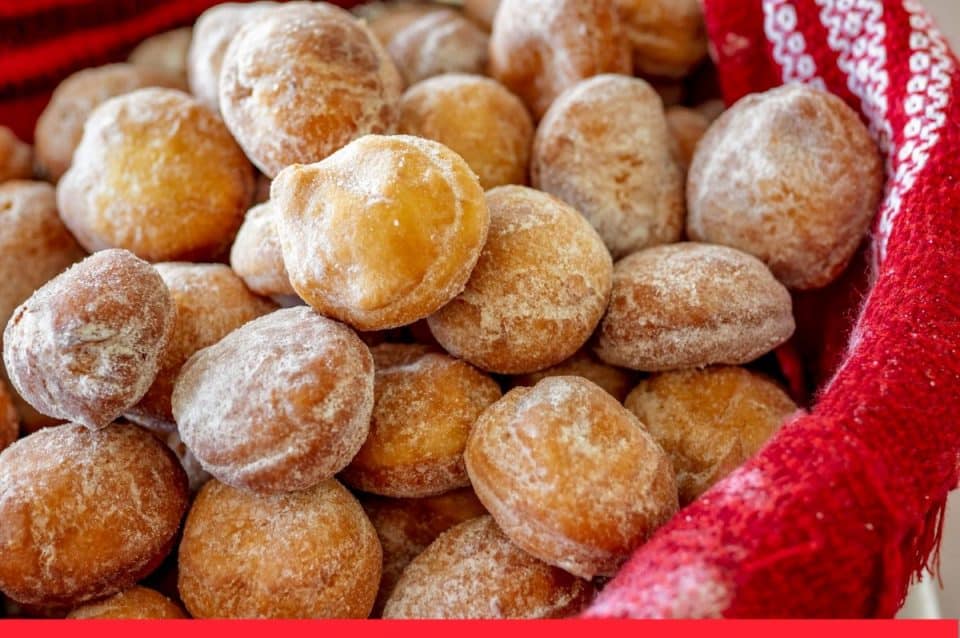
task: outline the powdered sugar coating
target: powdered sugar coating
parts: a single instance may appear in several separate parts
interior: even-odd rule
[[[477,175],[484,190],[507,184],[526,184],[534,127],[530,115],[521,101],[496,81],[481,76],[450,73],[424,80],[409,88],[401,98],[399,129],[401,133],[422,137],[442,143],[460,155]]]
[[[9,390],[4,382],[0,379],[0,451],[1,451],[16,440],[19,434],[19,419]]]
[[[594,593],[591,584],[530,556],[512,543],[500,530],[492,517],[484,516],[460,524],[444,533],[407,566],[386,605],[384,618],[463,618],[486,619],[515,618],[560,618],[575,615],[589,603]]]
[[[217,115],[186,94],[172,89],[145,88],[105,101],[89,117],[72,166],[58,185],[58,204],[64,221],[84,247],[91,251],[112,247],[125,248],[150,261],[211,259],[219,255],[230,243],[252,198],[253,170]]]
[[[365,618],[371,612],[380,578],[382,554],[375,530],[353,495],[331,478],[305,491],[264,496],[247,493],[212,480],[200,491],[187,518],[179,554],[179,591],[188,610],[196,618]]]
[[[395,34],[419,18],[434,12],[447,10],[445,6],[432,2],[417,2],[410,0],[399,2],[389,0],[365,2],[354,7],[353,12],[361,18],[382,45],[386,46]]]
[[[866,235],[883,193],[883,164],[878,149],[858,115],[838,97],[805,85],[793,84],[742,99],[715,122],[698,146],[689,174],[687,231],[691,239],[732,246],[759,257],[786,286],[799,289],[820,288],[840,275]]]
[[[133,49],[128,57],[128,62],[137,66],[153,69],[162,72],[179,79],[183,86],[187,86],[187,57],[194,30],[190,27],[183,27],[159,33],[144,40]]]
[[[174,88],[184,88],[180,79],[159,71],[130,64],[121,63],[80,70],[68,77],[56,87],[49,103],[38,118],[35,131],[35,150],[38,163],[43,173],[52,180],[57,181],[71,165],[74,152],[82,138],[85,122],[96,107],[109,99],[144,87],[155,86]]]
[[[175,310],[175,318],[170,340],[163,354],[155,381],[142,399],[123,414],[129,419],[157,430],[169,432],[176,429],[170,399],[176,378],[185,362],[197,351],[214,344],[238,327],[277,308],[275,304],[251,293],[240,278],[227,266],[222,264],[196,264],[179,262],[155,264],[157,270],[170,292]]]
[[[542,380],[549,377],[566,376],[576,376],[584,378],[594,383],[606,391],[617,400],[622,402],[635,385],[635,374],[630,371],[607,364],[599,360],[588,348],[584,348],[565,361],[545,369],[525,375],[515,376],[510,379],[511,387],[523,386],[530,387],[534,386]]]
[[[387,44],[387,50],[407,84],[410,85],[428,78],[447,73],[467,73],[482,74],[486,71],[488,54],[488,34],[454,10],[433,11],[417,19],[394,35]]]
[[[0,184],[11,180],[22,179],[30,179],[33,173],[33,150],[31,146],[23,142],[6,126],[0,126]]]
[[[276,227],[277,214],[269,201],[252,208],[248,211],[234,241],[230,255],[230,265],[252,291],[258,294],[269,296],[295,296],[296,292],[290,283],[288,274],[283,259],[282,249]]]
[[[472,426],[484,409],[501,397],[501,389],[495,381],[466,363],[444,354],[424,351],[424,347],[416,344],[404,347],[410,354],[397,363],[399,346],[390,344],[385,358],[378,357],[379,346],[372,348],[376,368],[375,401],[369,434],[365,443],[341,476],[344,483],[358,490],[392,497],[421,497],[434,495],[469,485],[462,455]]]
[[[260,18],[267,10],[281,6],[275,2],[260,1],[249,3],[225,3],[214,5],[202,13],[195,22],[186,61],[187,77],[191,93],[201,102],[214,111],[219,111],[219,77],[225,53],[231,41],[243,26]]]
[[[85,605],[74,610],[66,618],[73,619],[180,619],[187,618],[179,606],[166,597],[154,590],[139,586],[135,586],[105,600]]]
[[[127,251],[109,250],[94,254],[44,285],[15,311],[4,332],[4,363],[15,390],[39,411],[49,416],[83,424],[91,428],[103,428],[142,398],[156,377],[161,357],[173,330],[174,306],[167,287],[154,268]]]
[[[307,489],[341,471],[356,454],[368,434],[374,396],[374,366],[369,350],[349,328],[319,315],[305,307],[282,309],[245,324],[215,344],[194,354],[182,368],[172,395],[173,412],[183,442],[207,471],[224,483],[258,492],[282,492]]]
[[[512,541],[534,556],[579,576],[612,575],[633,550],[677,510],[677,488],[670,460],[638,420],[610,395],[595,384],[578,377],[550,377],[531,388],[516,388],[487,410],[476,423],[464,454],[468,472],[478,497]]]
[[[630,55],[625,34],[622,29],[613,3],[608,0],[503,0],[495,15],[490,43],[490,74],[523,99],[536,118],[541,117],[559,94],[585,78],[604,73],[630,74]]]
[[[289,166],[272,183],[271,198],[279,214],[277,228],[290,281],[297,293],[318,312],[345,322],[360,330],[379,330],[408,325],[435,312],[462,291],[478,259],[487,236],[489,216],[483,191],[475,175],[460,156],[439,143],[410,136],[368,136],[353,142],[318,164]]]
[[[297,3],[270,10],[243,27],[231,42],[224,57],[220,78],[220,108],[227,125],[256,166],[271,178],[288,165],[320,161],[352,140],[367,133],[391,133],[397,118],[397,104],[402,88],[400,76],[389,57],[366,27],[343,10],[325,3]]]
[[[638,74],[662,77],[682,78],[690,73],[707,55],[707,38],[702,6],[700,0],[613,0],[629,40],[632,51],[634,71]]]
[[[601,359],[611,364],[642,371],[665,371],[716,364],[738,365],[752,361],[783,343],[793,334],[795,327],[790,294],[758,259],[728,247],[689,242],[645,249],[622,260],[615,265],[611,302],[598,332],[595,351]]]
[[[489,237],[465,290],[456,298],[428,319],[432,333],[448,352],[488,371],[510,374],[528,373],[554,365],[573,355],[589,338],[606,308],[612,282],[612,260],[599,235],[577,211],[550,195],[521,186],[503,186],[487,192],[487,201],[491,218]]]
[[[173,454],[160,442],[139,427],[125,425],[93,432],[75,423],[42,430],[24,438],[0,453],[0,552],[5,557],[0,563],[0,589],[8,596],[23,603],[41,605],[75,605],[127,589],[156,567],[169,550],[187,505],[187,481]]]
[[[532,153],[531,178],[533,185],[562,199],[582,213],[594,225],[615,259],[649,246],[675,242],[682,236],[685,211],[682,174],[672,157],[670,135],[661,100],[653,89],[643,80],[615,75],[602,75],[585,80],[560,95],[547,112],[537,130]]]

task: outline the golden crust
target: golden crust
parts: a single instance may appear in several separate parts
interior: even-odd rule
[[[188,610],[196,618],[366,618],[373,606],[380,578],[382,554],[376,531],[355,498],[335,480],[329,479],[305,491],[259,497],[213,480],[200,491],[188,515],[179,552],[179,591]]]
[[[684,173],[688,171],[698,144],[710,126],[710,121],[705,115],[694,109],[681,106],[672,106],[666,110],[666,120],[672,137],[674,154]]]
[[[589,349],[582,349],[570,358],[558,364],[536,372],[511,378],[511,387],[532,387],[545,378],[561,376],[575,376],[584,378],[594,383],[603,389],[620,402],[624,400],[635,384],[635,375],[631,371],[613,366],[600,361]]]
[[[485,72],[488,62],[488,34],[458,12],[449,9],[430,13],[415,20],[394,35],[385,47],[408,85],[445,73],[464,73],[481,74]]]
[[[275,222],[277,215],[272,205],[267,201],[252,208],[248,211],[233,243],[230,254],[230,265],[252,291],[258,294],[269,296],[295,296],[296,292],[290,283]]]
[[[447,618],[503,619],[510,618],[561,618],[578,614],[590,601],[595,593],[591,584],[537,559],[518,548],[500,530],[492,517],[484,516],[460,524],[441,535],[406,567],[384,609],[384,618]]]
[[[528,373],[554,365],[573,355],[589,338],[607,306],[612,282],[612,261],[601,239],[590,225],[577,211],[550,195],[521,186],[504,186],[488,191],[487,199],[491,217],[489,238],[464,292],[428,319],[432,333],[448,352],[488,371],[510,374]]]
[[[144,40],[132,50],[127,60],[132,64],[156,70],[178,79],[182,86],[187,86],[187,57],[194,30],[190,27],[182,27],[157,34]]]
[[[487,237],[489,214],[479,181],[461,157],[439,143],[409,136],[370,136],[362,137],[318,164],[289,167],[272,182],[272,203],[280,212],[277,227],[290,280],[297,293],[318,312],[345,322],[361,330],[378,330],[408,325],[435,312],[463,290]]]
[[[663,77],[680,78],[689,74],[707,55],[707,37],[700,0],[614,0],[632,49],[634,71],[639,74]]]
[[[670,460],[636,418],[600,387],[580,377],[551,377],[530,388],[515,388],[488,409],[475,424],[465,452],[466,466],[476,494],[506,534],[518,546],[542,560],[584,578],[614,574],[623,561],[677,510],[677,488]]]
[[[155,568],[168,552],[187,506],[187,480],[174,455],[152,435],[136,426],[118,425],[95,432],[75,423],[42,430],[21,440],[0,453],[0,548],[5,559],[0,562],[0,588],[7,596],[24,603],[36,605],[76,605],[127,589]]]
[[[31,146],[19,140],[11,130],[4,126],[0,126],[0,184],[12,180],[26,180],[31,178],[33,174],[33,150]]]
[[[0,451],[7,447],[17,439],[19,434],[19,420],[10,391],[5,383],[0,379]]]
[[[66,617],[70,619],[182,619],[186,617],[182,609],[175,603],[155,590],[139,586],[135,586],[105,600],[88,604],[73,610]]]
[[[777,278],[790,288],[807,289],[823,287],[840,275],[866,235],[883,193],[884,167],[878,149],[857,114],[838,97],[803,85],[793,84],[742,99],[717,120],[699,144],[689,173],[687,230],[691,239],[732,246],[754,255],[766,263]]]

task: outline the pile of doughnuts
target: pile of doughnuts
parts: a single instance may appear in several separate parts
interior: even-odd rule
[[[0,418],[0,616],[95,618],[267,617],[280,618],[544,618],[577,615],[656,528],[757,452],[799,407],[783,388],[769,354],[788,341],[796,328],[790,292],[822,288],[842,274],[865,235],[884,186],[880,153],[858,116],[837,97],[794,84],[745,98],[721,114],[697,0],[469,0],[461,6],[395,1],[364,4],[352,13],[323,2],[224,4],[208,9],[192,27],[150,38],[124,63],[80,71],[62,82],[38,123],[33,148],[0,127],[0,321],[3,351]]]

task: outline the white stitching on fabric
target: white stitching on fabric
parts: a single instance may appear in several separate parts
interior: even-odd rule
[[[825,90],[825,84],[819,76],[814,58],[808,53],[805,37],[797,28],[798,20],[795,6],[788,0],[763,0],[762,5],[764,16],[764,29],[768,40],[773,44],[773,59],[781,68],[781,73],[784,83],[802,82]]]

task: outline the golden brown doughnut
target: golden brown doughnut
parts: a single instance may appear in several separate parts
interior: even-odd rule
[[[31,146],[19,140],[11,130],[5,126],[0,126],[0,184],[12,180],[26,180],[31,178],[33,173],[33,150]]]
[[[354,497],[334,479],[326,480],[305,491],[265,496],[242,491],[212,480],[201,489],[188,515],[179,552],[179,591],[188,610],[196,618],[366,618],[372,609],[380,577],[382,553],[375,529]]]
[[[707,37],[700,0],[614,0],[632,48],[634,70],[640,74],[676,78],[684,77],[707,56]]]
[[[661,373],[641,381],[626,399],[625,407],[635,414],[670,457],[676,473],[681,505],[686,505],[755,454],[797,407],[781,388],[765,377],[739,367],[713,367],[704,369]]]
[[[593,599],[594,591],[590,583],[549,565],[526,553],[508,539],[490,516],[484,516],[460,524],[444,533],[407,566],[386,604],[384,618],[464,618],[487,619],[516,618],[562,618],[577,614]]]
[[[594,383],[606,391],[620,402],[624,400],[635,384],[634,374],[627,370],[607,364],[600,360],[588,349],[582,349],[570,358],[558,364],[537,372],[511,377],[511,387],[523,386],[532,387],[547,377],[568,376],[575,376],[584,378]]]
[[[170,292],[175,310],[175,319],[169,343],[161,358],[156,379],[142,399],[123,414],[129,419],[153,429],[169,432],[176,429],[171,407],[171,396],[176,378],[185,362],[196,352],[215,343],[240,326],[277,308],[275,304],[251,293],[240,278],[227,266],[222,264],[195,264],[179,262],[155,264],[157,270]]]
[[[463,451],[473,423],[485,409],[501,397],[500,387],[493,379],[464,362],[444,354],[424,351],[425,347],[418,344],[400,346],[392,345],[371,348],[376,370],[375,399],[369,435],[357,454],[339,478],[349,486],[366,492],[396,497],[425,497],[470,485],[463,462]],[[381,349],[385,349],[384,356],[378,356]]]
[[[608,0],[503,0],[495,16],[490,42],[490,74],[523,99],[538,120],[556,97],[585,78],[604,73],[629,74],[631,66],[629,48],[614,5]]]
[[[478,177],[484,190],[507,184],[526,184],[531,145],[534,133],[532,119],[521,101],[496,81],[476,75],[447,74],[417,83],[408,89],[401,99],[399,129],[401,133],[422,137],[442,143],[463,157]]]
[[[7,447],[17,439],[19,434],[19,418],[13,402],[11,394],[4,382],[0,379],[0,451]]]
[[[183,27],[160,33],[147,38],[134,48],[128,58],[128,62],[137,66],[149,68],[166,74],[177,79],[179,85],[187,86],[187,57],[194,30],[190,27]]]
[[[610,256],[597,233],[577,211],[552,196],[521,186],[504,186],[488,191],[487,198],[491,220],[488,240],[464,292],[428,319],[432,333],[448,352],[488,371],[509,374],[527,373],[554,365],[573,355],[589,338],[606,308],[612,282],[612,264]]]
[[[187,617],[179,606],[166,597],[154,590],[139,586],[135,586],[101,601],[87,604],[74,610],[66,616],[70,619],[182,619]]]
[[[39,411],[51,417],[77,422],[94,429],[105,427],[143,397],[154,380],[174,325],[174,308],[169,291],[157,271],[149,264],[122,250],[108,250],[94,254],[47,283],[15,310],[4,332],[4,362],[11,381],[18,393]]]
[[[386,46],[395,34],[419,18],[434,12],[447,10],[446,6],[431,2],[417,2],[405,0],[391,0],[383,2],[366,2],[355,7],[353,12],[362,18],[364,22],[382,45]]]
[[[494,18],[501,0],[464,0],[463,5],[464,14],[488,31],[492,29]]]
[[[0,544],[4,558],[0,563],[0,590],[12,599],[31,605],[76,605],[125,590],[154,569],[169,551],[187,505],[187,480],[174,455],[149,433],[133,425],[119,425],[97,431],[73,424],[44,429],[24,438],[0,453]]]
[[[243,325],[215,344],[194,354],[183,366],[172,395],[173,413],[182,439],[204,469],[223,482],[252,491],[267,493],[307,489],[341,471],[353,458],[367,437],[374,398],[374,365],[369,350],[351,329],[303,307],[279,310]]]
[[[397,32],[389,41],[386,48],[405,81],[409,85],[431,77],[447,73],[483,74],[488,64],[488,34],[458,12],[451,9],[431,12],[415,20]]]
[[[669,129],[672,136],[674,153],[684,174],[689,170],[697,145],[710,127],[710,120],[697,110],[681,106],[674,106],[667,109],[666,118]]]
[[[761,94],[748,96],[736,104],[715,122],[698,146],[689,174],[687,231],[691,239],[732,246],[760,258],[780,281],[792,289],[822,288],[841,274],[866,235],[883,193],[884,163],[872,138],[856,112],[836,96],[804,85],[792,84]]]
[[[677,488],[670,460],[633,414],[597,385],[578,377],[550,377],[531,388],[514,388],[483,414],[473,428],[464,457],[476,494],[507,536],[521,548],[544,561],[579,576],[612,575],[633,550],[677,510]]]
[[[252,208],[248,211],[233,243],[230,254],[230,265],[252,291],[265,296],[295,296],[296,292],[290,283],[285,264],[275,222],[277,215],[271,203],[267,201]]]
[[[482,189],[475,175],[460,156],[438,143],[410,136],[369,136],[356,140],[319,164],[289,167],[274,180],[271,193],[273,204],[280,213],[277,226],[290,282],[301,298],[322,314],[344,321],[360,330],[378,330],[408,325],[435,312],[463,290],[485,242],[490,218]]]
[[[402,91],[402,80],[389,57],[369,30],[346,11],[325,3],[295,3],[270,10],[244,26],[231,41],[223,60],[220,78],[219,104],[226,124],[256,166],[271,178],[291,164],[320,161],[352,140],[369,133],[390,133],[396,124],[398,100]]]
[[[544,116],[537,130],[532,153],[531,180],[534,186],[564,200],[584,215],[597,230],[615,259],[652,245],[676,242],[682,235],[685,210],[683,177],[672,156],[671,137],[660,98],[644,80],[615,75],[601,75],[583,81],[559,96]]]

